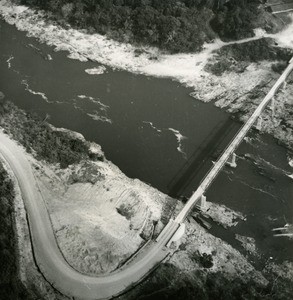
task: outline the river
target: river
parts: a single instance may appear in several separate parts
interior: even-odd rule
[[[35,112],[42,116],[49,114],[51,123],[58,127],[64,127],[82,133],[86,139],[94,141],[101,145],[106,157],[120,168],[127,176],[141,180],[172,196],[179,197],[183,195],[188,197],[197,186],[216,158],[237,131],[241,125],[228,114],[217,108],[211,103],[203,103],[188,95],[193,91],[170,79],[148,77],[106,67],[106,73],[99,75],[89,75],[84,70],[99,66],[93,62],[82,62],[67,58],[66,52],[54,52],[53,48],[39,42],[34,38],[28,37],[14,27],[0,20],[0,89],[8,99],[27,111]],[[279,145],[272,137],[252,131],[247,141],[242,143],[236,154],[239,156],[237,169],[226,168],[212,185],[207,193],[207,200],[225,205],[246,215],[246,220],[230,230],[232,234],[236,233],[255,238],[256,244],[265,260],[271,257],[276,261],[292,260],[293,240],[273,237],[271,229],[289,223],[293,223],[293,181],[287,176],[292,170],[288,164],[288,151]],[[220,234],[221,238],[229,240],[229,236],[215,230],[215,234]]]

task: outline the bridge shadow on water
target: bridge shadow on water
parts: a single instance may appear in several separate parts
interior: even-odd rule
[[[177,198],[184,196],[191,196],[189,194],[196,190],[201,181],[212,165],[212,161],[216,161],[230,141],[239,129],[241,124],[229,118],[217,125],[205,139],[199,148],[196,149],[186,162],[168,184],[168,193],[170,197]]]

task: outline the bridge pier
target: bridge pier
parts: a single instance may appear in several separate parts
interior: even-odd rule
[[[205,210],[206,206],[206,196],[202,194],[196,204],[196,208],[202,211]]]
[[[272,97],[271,101],[270,108],[272,112],[272,117],[274,117],[275,113],[275,97]]]
[[[237,166],[236,159],[236,155],[237,154],[233,153],[232,154],[229,158],[226,163],[227,165],[233,168],[236,168]]]
[[[262,125],[263,119],[261,115],[260,115],[257,120],[256,129],[260,131],[262,130]]]

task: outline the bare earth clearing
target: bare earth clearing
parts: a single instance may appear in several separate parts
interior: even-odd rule
[[[162,208],[169,197],[161,193],[155,189],[139,181],[127,178],[119,169],[109,162],[83,162],[78,165],[72,165],[64,170],[60,170],[59,166],[54,166],[39,162],[30,157],[38,184],[49,211],[59,246],[68,263],[82,273],[95,275],[113,271],[151,237],[154,229],[154,223],[160,220]]]

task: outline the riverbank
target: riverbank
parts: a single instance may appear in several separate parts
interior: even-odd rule
[[[255,30],[255,37],[233,42],[223,42],[219,40],[204,45],[204,50],[198,53],[169,55],[163,53],[156,48],[144,47],[138,48],[128,44],[119,43],[97,34],[89,34],[84,31],[79,31],[69,27],[63,28],[55,23],[43,12],[12,4],[10,1],[0,0],[0,13],[9,24],[14,24],[19,30],[26,31],[29,35],[37,38],[42,42],[55,47],[55,51],[67,51],[70,58],[86,61],[88,60],[109,66],[114,69],[118,68],[139,74],[160,77],[168,77],[178,81],[183,84],[194,89],[193,96],[202,101],[213,101],[219,106],[238,116],[244,120],[251,114],[255,105],[246,105],[252,98],[254,103],[259,103],[265,92],[270,86],[278,75],[276,72],[272,71],[272,67],[279,59],[284,60],[284,58],[277,58],[270,62],[260,57],[256,62],[246,61],[242,59],[234,60],[235,68],[218,76],[214,75],[207,71],[205,66],[218,63],[217,52],[226,46],[242,45],[245,49],[248,43],[265,38],[272,38],[279,46],[273,46],[271,50],[283,48],[292,49],[293,35],[293,23],[289,24],[283,31],[275,34],[269,34],[261,30]],[[290,123],[284,124],[285,130],[276,130],[275,124],[280,124],[287,113],[280,110],[274,115],[275,121],[263,127],[264,132],[272,133],[286,145],[292,148],[292,129]],[[288,106],[290,115],[290,106],[281,101],[283,106]]]

